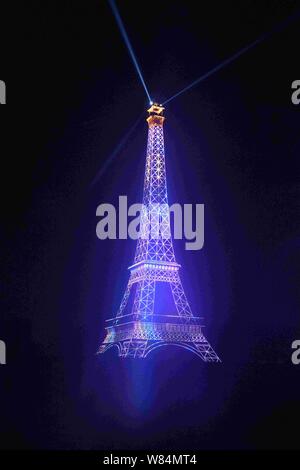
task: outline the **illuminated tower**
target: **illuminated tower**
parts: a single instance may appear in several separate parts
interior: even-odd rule
[[[118,348],[119,356],[144,358],[152,351],[160,346],[173,345],[180,346],[193,352],[207,362],[219,362],[220,360],[204,336],[202,330],[202,318],[193,315],[181,283],[179,273],[180,265],[176,262],[171,235],[166,176],[163,128],[165,117],[163,116],[164,108],[155,103],[148,110],[148,140],[142,210],[140,220],[140,232],[133,265],[129,267],[130,277],[118,312],[115,318],[108,320],[107,334],[99,350],[101,354],[114,345]],[[159,305],[168,291],[173,305],[166,311],[157,313]],[[166,293],[156,297],[157,290],[162,286]]]

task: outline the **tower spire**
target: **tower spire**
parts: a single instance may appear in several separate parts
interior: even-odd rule
[[[202,317],[194,316],[184,291],[179,274],[180,265],[176,262],[171,235],[168,199],[164,142],[163,125],[165,120],[164,113],[165,108],[159,104],[153,102],[148,110],[148,137],[142,208],[140,218],[140,234],[137,244],[133,265],[129,267],[130,277],[119,309],[115,318],[108,320],[107,334],[99,350],[101,354],[114,345],[118,348],[119,356],[126,357],[145,357],[156,348],[166,345],[175,345],[180,346],[193,352],[207,362],[219,362],[220,360],[204,336],[202,330]],[[156,314],[159,300],[155,295],[158,284],[162,284],[165,289],[170,291],[176,313],[165,311],[161,314]]]

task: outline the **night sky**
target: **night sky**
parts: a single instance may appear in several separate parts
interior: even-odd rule
[[[199,358],[180,348],[160,348],[146,360],[120,360],[114,348],[102,356],[94,355],[104,337],[105,319],[115,315],[128,279],[127,267],[132,263],[135,241],[113,240],[99,241],[96,237],[96,207],[103,202],[116,204],[120,195],[128,195],[129,203],[141,202],[148,126],[143,118],[103,172],[103,167],[143,111],[146,119],[147,98],[126,49],[107,1],[29,1],[8,14],[10,23],[1,32],[1,44],[5,44],[0,69],[7,86],[7,105],[1,108],[1,191],[1,285],[2,297],[0,337],[7,345],[7,365],[0,368],[0,449],[224,449],[299,448],[300,400],[300,367],[291,363],[291,341],[300,338],[300,163],[300,107],[291,103],[291,83],[300,78],[299,55],[300,33],[298,18],[213,76],[166,105],[165,137],[169,203],[205,203],[205,246],[200,252],[185,251],[183,241],[174,241],[177,259],[182,266],[183,284],[195,315],[204,315],[206,325],[205,334],[222,359],[222,364],[204,364]],[[199,2],[184,1],[140,2],[118,0],[117,4],[153,99],[162,102],[225,59],[299,12],[299,1],[221,1]],[[92,187],[91,183],[100,170],[102,175]]]

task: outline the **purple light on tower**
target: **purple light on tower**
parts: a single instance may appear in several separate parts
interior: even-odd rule
[[[171,235],[166,174],[163,127],[164,119],[164,107],[152,102],[148,112],[148,139],[142,210],[140,218],[140,236],[138,241],[133,265],[129,267],[130,277],[118,312],[115,318],[107,320],[106,335],[104,340],[99,349],[99,353],[103,353],[113,346],[118,348],[119,356],[146,358],[150,352],[162,346],[175,345],[189,350],[197,355],[206,362],[220,362],[219,358],[204,336],[202,330],[202,317],[194,316],[184,292],[179,273],[180,265],[176,262]],[[167,293],[171,294],[173,307],[167,307],[163,314],[157,314],[157,303],[162,300],[156,295],[158,283],[162,284]]]

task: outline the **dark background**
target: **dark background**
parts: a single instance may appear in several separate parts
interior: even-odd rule
[[[200,359],[181,349],[159,349],[145,361],[120,360],[113,349],[101,357],[94,355],[104,335],[104,321],[115,313],[125,286],[135,246],[133,241],[98,241],[95,234],[97,205],[103,202],[116,203],[119,195],[127,194],[131,203],[141,201],[147,129],[143,118],[93,187],[91,183],[148,103],[106,1],[13,2],[11,11],[3,14],[1,36],[1,78],[7,82],[7,105],[1,108],[1,274],[2,297],[0,339],[7,341],[7,365],[0,368],[0,447],[4,449],[216,449],[299,448],[300,397],[300,367],[291,364],[291,342],[300,338],[299,297],[300,267],[299,204],[300,107],[291,104],[291,82],[299,78],[299,18],[198,86],[175,99],[166,107],[165,139],[170,202],[205,203],[205,248],[198,252],[185,251],[183,242],[175,242],[176,255],[183,268],[183,282],[195,314],[205,315],[207,337],[223,360],[222,365],[201,363]],[[145,2],[121,1],[117,2],[152,96],[162,102],[187,84],[300,10],[299,1]]]

